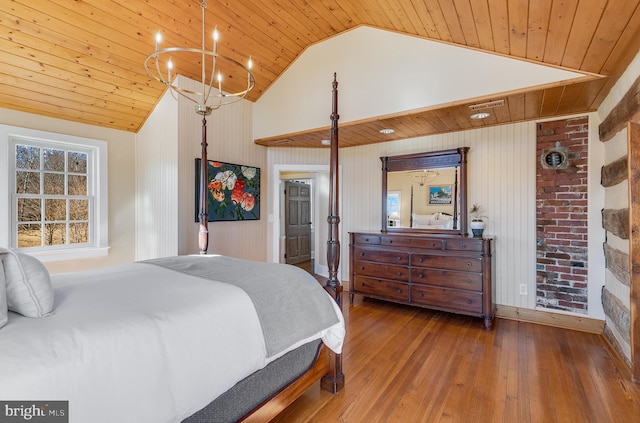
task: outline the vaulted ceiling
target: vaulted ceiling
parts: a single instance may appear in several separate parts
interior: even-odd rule
[[[210,0],[207,5],[207,25],[217,25],[222,37],[218,48],[219,52],[241,61],[252,55],[257,86],[247,98],[256,101],[307,47],[359,26],[365,25],[551,65],[606,76],[582,82],[558,85],[530,91],[522,90],[503,96],[506,104],[485,120],[470,120],[469,104],[480,102],[483,98],[395,116],[374,116],[364,121],[341,125],[340,140],[342,146],[356,145],[596,110],[616,81],[640,48],[640,0],[231,0]],[[0,7],[0,107],[128,131],[138,131],[164,91],[164,86],[148,77],[142,63],[153,48],[155,32],[162,30],[166,46],[199,46],[201,42],[200,1],[187,0],[1,0]],[[283,135],[256,141],[262,145],[315,146],[319,138],[328,138],[328,128],[311,128],[308,132]],[[181,74],[199,80],[200,64],[181,65]],[[380,127],[396,127],[396,133],[390,137],[378,133]],[[228,81],[228,89],[233,90],[233,81]]]

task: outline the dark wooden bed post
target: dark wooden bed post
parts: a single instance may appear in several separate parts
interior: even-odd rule
[[[195,111],[203,116],[202,123],[201,156],[200,181],[199,192],[200,192],[199,205],[200,212],[199,215],[199,234],[198,239],[199,247],[199,251],[202,256],[208,253],[208,219],[207,200],[208,196],[207,187],[208,168],[207,143],[206,115],[210,113],[211,109],[205,106],[206,107],[197,109]]]
[[[334,73],[332,96],[331,133],[330,170],[329,213],[327,220],[329,227],[329,235],[327,243],[327,257],[329,276],[325,288],[335,300],[340,308],[342,308],[342,292],[343,288],[337,276],[340,257],[340,245],[338,227],[340,220],[338,206],[339,197],[338,184],[338,122],[339,118],[338,107],[337,75]],[[321,389],[337,394],[344,386],[344,375],[342,371],[342,359],[340,354],[336,354],[330,351],[329,371],[321,380]]]
[[[332,97],[331,132],[330,169],[329,210],[327,221],[329,225],[327,247],[327,260],[329,277],[325,287],[326,290],[333,296],[340,307],[342,306],[342,286],[340,281],[337,276],[340,257],[340,245],[338,227],[340,220],[338,206],[339,193],[338,188],[338,124],[339,116],[337,111],[338,105],[338,93],[337,88],[338,84],[335,72],[334,75]]]

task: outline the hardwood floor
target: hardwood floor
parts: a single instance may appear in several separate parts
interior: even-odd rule
[[[314,386],[273,421],[281,423],[288,422],[395,422],[533,422],[640,422],[640,386],[632,382],[627,370],[611,357],[601,336],[592,334],[515,321],[496,319],[492,332],[483,331],[481,319],[461,316],[372,300],[363,301],[356,298],[356,306],[350,306],[346,294],[343,303],[348,337],[342,354],[346,386],[337,396],[327,393]]]

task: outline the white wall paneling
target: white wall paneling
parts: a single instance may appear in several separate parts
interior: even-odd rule
[[[536,247],[535,214],[536,207],[535,196],[536,138],[536,122],[527,122],[468,131],[365,146],[341,149],[339,160],[342,168],[341,191],[342,203],[340,209],[341,250],[340,267],[344,280],[349,273],[348,252],[348,233],[355,231],[380,231],[381,217],[381,163],[378,157],[469,146],[469,203],[479,202],[486,210],[489,217],[484,235],[496,237],[496,300],[498,304],[527,308],[535,308],[535,269]],[[273,148],[268,151],[269,166],[328,165],[329,149],[309,149]],[[529,295],[520,295],[519,284],[527,284]],[[600,215],[600,207],[594,205],[590,210],[590,214]],[[602,239],[597,235],[590,240],[599,245],[601,251]],[[275,245],[273,239],[277,234],[273,229],[269,245]],[[599,174],[600,168],[594,165],[589,171]],[[594,301],[599,301],[599,293],[595,293]],[[323,232],[317,231],[318,237],[322,240]],[[274,175],[271,185],[278,179]]]
[[[192,254],[198,252],[198,225],[196,221],[195,190],[195,159],[201,156],[202,117],[194,112],[192,103],[180,97],[178,102],[167,93],[138,135],[137,146],[139,170],[137,189],[139,207],[137,212],[138,238],[137,259],[178,254]],[[265,197],[267,172],[266,165],[266,148],[253,144],[252,119],[253,103],[243,100],[214,111],[207,118],[208,159],[257,167],[261,168],[261,220],[230,222],[209,222],[209,252],[243,258],[263,261],[268,258],[265,248],[255,248],[256,245],[266,245],[266,210]],[[179,76],[179,85],[194,91],[196,82]]]

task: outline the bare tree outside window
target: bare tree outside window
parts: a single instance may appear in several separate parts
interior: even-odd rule
[[[90,200],[88,186],[88,153],[68,150],[61,148],[48,148],[29,145],[17,144],[15,152],[15,174],[17,225],[17,244],[18,248],[49,246],[62,246],[72,244],[85,244],[90,242]]]

